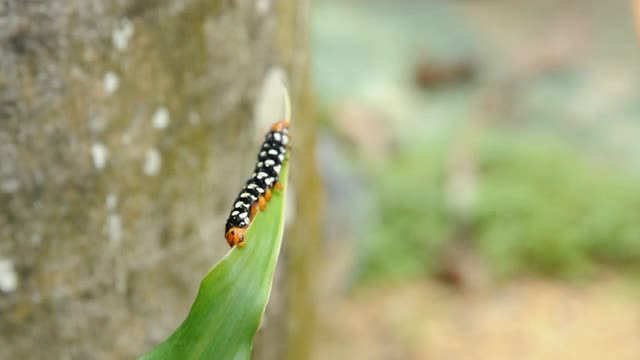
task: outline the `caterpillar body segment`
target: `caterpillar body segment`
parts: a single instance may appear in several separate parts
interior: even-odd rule
[[[230,247],[237,246],[241,247],[245,246],[244,238],[246,229],[259,211],[265,211],[272,196],[272,189],[282,190],[282,184],[278,181],[283,162],[288,157],[289,143],[289,122],[284,120],[274,124],[266,135],[258,153],[256,166],[252,175],[247,181],[244,187],[235,199],[225,226],[225,238]]]

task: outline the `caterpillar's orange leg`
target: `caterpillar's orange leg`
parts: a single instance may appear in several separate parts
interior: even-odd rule
[[[244,239],[245,229],[240,228],[236,227],[232,227],[225,235],[225,237],[230,247],[237,245],[240,247],[244,247],[245,246]]]
[[[266,210],[267,206],[267,202],[264,197],[260,197],[258,200],[258,205],[261,211],[262,209],[262,211]]]
[[[272,194],[271,193],[270,189],[266,189],[264,196],[264,198],[268,201],[272,200],[271,199]]]
[[[279,190],[282,191],[284,188],[281,182],[280,183],[279,181],[275,183],[274,187]]]
[[[245,229],[238,229],[237,235],[236,244],[238,247],[244,247],[245,245]]]
[[[250,219],[253,220],[258,211],[258,204],[254,203],[251,207],[250,212]]]

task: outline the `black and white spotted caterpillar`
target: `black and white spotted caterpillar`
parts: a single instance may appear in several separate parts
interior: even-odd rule
[[[278,181],[283,162],[288,155],[289,145],[289,138],[288,133],[289,123],[285,120],[274,124],[262,143],[254,172],[234,202],[233,206],[225,226],[225,237],[230,247],[237,245],[243,248],[245,231],[259,210],[264,211],[271,198],[271,188],[282,190],[282,184]]]

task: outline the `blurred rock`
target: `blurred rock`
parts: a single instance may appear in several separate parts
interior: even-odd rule
[[[468,234],[457,234],[454,238],[450,239],[444,250],[439,269],[436,273],[436,278],[444,283],[461,290],[472,291],[477,291],[485,289],[490,285],[490,274],[489,270],[481,256],[471,247],[469,239],[458,238],[464,236],[468,236]]]
[[[429,89],[433,89],[444,86],[459,85],[473,81],[477,76],[477,69],[475,64],[468,60],[449,63],[438,63],[424,56],[415,67],[415,82],[420,88]]]

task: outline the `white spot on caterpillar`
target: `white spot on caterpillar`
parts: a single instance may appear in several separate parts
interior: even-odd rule
[[[262,162],[258,162],[256,166],[259,168],[263,166],[264,163]]]
[[[248,193],[244,192],[240,194],[240,197],[243,198],[249,197],[251,195]]]
[[[257,187],[257,185],[252,183],[253,184],[250,184],[246,187],[249,189],[253,189]]]
[[[268,153],[271,155],[278,155],[278,151],[274,149],[270,149]]]
[[[261,151],[263,152],[260,152],[259,156],[261,157],[265,157],[267,154],[267,152],[265,151]]]
[[[239,216],[241,219],[245,219],[247,216],[248,215],[247,212],[244,212],[239,215]]]
[[[12,292],[16,290],[18,285],[18,277],[15,271],[13,262],[8,259],[0,259],[0,291],[4,293],[8,293]]]
[[[158,175],[161,169],[162,159],[160,154],[156,148],[152,148],[146,151],[145,157],[145,161],[143,165],[143,171],[145,175],[150,176],[154,176]]]
[[[94,166],[98,170],[103,170],[106,165],[109,156],[108,149],[103,144],[99,143],[94,143],[91,148],[91,154]]]
[[[288,137],[287,135],[283,135],[282,138],[282,143],[285,145],[287,145],[289,141]]]
[[[283,154],[279,154],[281,155],[278,155],[279,160],[282,162],[283,162],[285,157]]]
[[[118,89],[119,85],[119,78],[114,72],[110,71],[104,75],[103,82],[103,86],[104,90],[107,95],[111,95]]]
[[[280,173],[281,167],[281,165],[276,165],[278,166],[274,166],[274,170],[278,173]]]
[[[112,41],[114,46],[117,50],[121,51],[125,50],[128,46],[129,41],[134,32],[134,27],[132,23],[128,19],[124,18],[120,23],[118,27],[113,30],[112,35]]]
[[[235,216],[239,214],[239,211],[235,210],[237,211],[234,211],[230,214],[233,216]]]
[[[279,132],[275,132],[273,136],[276,141],[280,142],[282,139],[282,137],[280,133]]]
[[[235,203],[234,208],[245,207],[246,207],[248,206],[244,203],[240,201],[239,201]]]
[[[159,107],[155,112],[152,117],[152,124],[154,128],[159,130],[163,130],[169,125],[170,119],[170,114],[166,107]]]
[[[265,165],[268,167],[275,165],[275,161],[270,159],[269,159],[265,161]]]
[[[269,175],[263,172],[259,172],[257,175],[257,179],[259,179],[259,180],[268,176]]]

